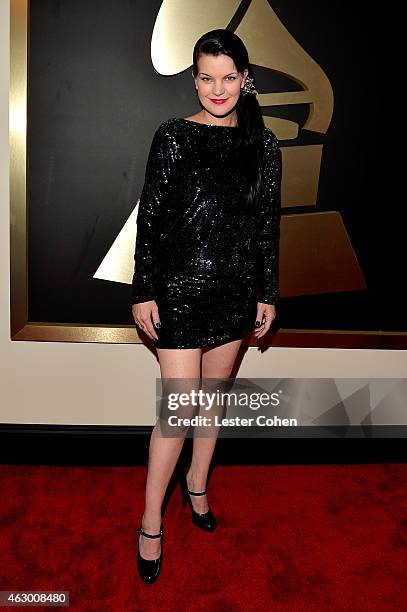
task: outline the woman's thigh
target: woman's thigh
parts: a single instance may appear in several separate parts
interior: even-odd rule
[[[202,350],[201,348],[191,349],[168,349],[156,348],[157,352],[161,371],[161,378],[200,378],[201,358]]]
[[[202,377],[213,378],[227,378],[230,374],[242,342],[242,338],[218,346],[210,347],[203,349],[199,348],[195,349],[156,349],[158,356],[162,378],[200,378],[202,369]]]
[[[202,354],[202,378],[228,378],[231,372],[243,339],[240,339],[217,346],[205,349]]]
[[[168,421],[169,415],[189,419],[196,415],[199,408],[195,403],[193,393],[198,393],[200,385],[201,348],[193,349],[168,349],[156,348],[161,369],[162,389],[162,402],[160,408],[160,429],[164,437],[184,437],[188,428],[181,426],[169,426]],[[183,401],[174,408],[174,402],[183,394]],[[186,395],[190,396],[190,402],[186,401]],[[171,406],[167,403],[171,397]]]

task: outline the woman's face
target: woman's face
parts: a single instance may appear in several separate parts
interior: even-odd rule
[[[244,83],[249,70],[245,69],[243,75],[238,72],[233,60],[229,56],[222,54],[217,56],[202,54],[198,60],[198,75],[194,79],[200,101],[205,110],[216,116],[222,116],[226,115],[233,110],[240,96],[240,90]]]

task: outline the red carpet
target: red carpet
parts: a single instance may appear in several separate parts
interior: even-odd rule
[[[228,612],[269,610],[293,612],[304,610],[390,611],[407,610],[407,464],[381,464],[377,465],[336,465],[215,467],[209,483],[209,501],[220,525],[213,534],[203,533],[190,523],[190,508],[182,508],[179,487],[173,493],[164,517],[164,551],[162,573],[157,583],[148,586],[140,581],[135,565],[135,531],[143,510],[143,497],[146,467],[47,467],[1,466],[0,561],[0,590],[65,590],[70,592],[70,607],[61,609],[92,611],[193,611],[204,610]]]

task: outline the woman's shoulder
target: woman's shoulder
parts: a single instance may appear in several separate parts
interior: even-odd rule
[[[173,135],[180,131],[181,123],[182,120],[180,118],[172,117],[165,120],[158,125],[156,132],[163,135],[166,134]]]
[[[171,117],[161,122],[156,129],[154,136],[154,141],[163,147],[170,148],[173,153],[177,153],[184,144],[182,119]]]
[[[266,146],[270,147],[277,147],[279,146],[279,142],[275,134],[270,127],[266,126],[265,125],[263,132],[263,141]]]
[[[162,153],[170,154],[174,159],[179,155],[181,139],[179,136],[178,123],[175,118],[170,118],[161,122],[156,129],[153,136],[151,148],[155,151]]]
[[[269,127],[265,127],[263,131],[263,151],[264,159],[269,160],[271,163],[281,155],[280,143],[274,132]]]

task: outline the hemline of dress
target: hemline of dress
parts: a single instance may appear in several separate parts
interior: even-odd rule
[[[212,340],[200,341],[192,343],[187,343],[177,344],[177,346],[171,345],[168,343],[160,343],[160,344],[155,341],[153,343],[154,348],[173,349],[186,349],[205,348],[209,346],[223,345],[224,344],[236,340],[242,340],[248,335],[253,332],[249,331],[243,334],[241,332],[238,334],[231,334],[225,337],[220,338],[217,340]]]

